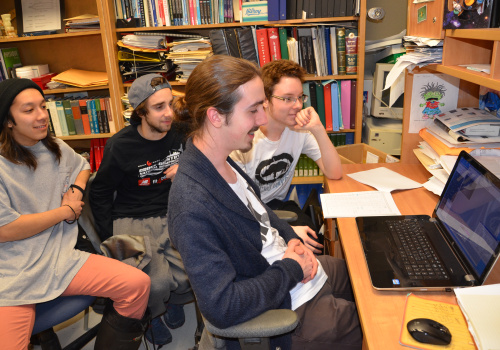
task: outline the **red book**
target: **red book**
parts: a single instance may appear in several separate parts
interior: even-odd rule
[[[332,111],[331,90],[331,83],[329,83],[324,85],[324,93],[325,115],[325,127],[326,131],[333,131]]]
[[[161,21],[162,22],[161,26],[165,26],[166,25],[164,12],[164,8],[163,3],[162,1],[158,1],[157,4],[158,4],[157,15]]]
[[[258,48],[259,59],[259,63],[261,67],[265,64],[271,61],[268,38],[267,30],[266,28],[256,29],[257,44]]]
[[[95,139],[91,139],[90,148],[90,154],[89,159],[90,169],[92,173],[96,171],[95,166],[95,154],[94,156],[95,150]]]
[[[95,170],[98,171],[102,160],[102,156],[100,150],[100,148],[99,139],[92,139],[94,146],[93,146],[95,161]]]
[[[274,27],[270,27],[272,28],[267,28],[268,34],[269,47],[271,58],[272,61],[281,59],[281,52],[280,45],[278,28]]]
[[[87,134],[91,134],[90,122],[87,107],[87,100],[83,99],[79,101],[80,108],[82,121],[83,123],[84,133]]]

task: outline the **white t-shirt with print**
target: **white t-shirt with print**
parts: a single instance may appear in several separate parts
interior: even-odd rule
[[[260,222],[260,230],[263,246],[261,254],[271,265],[274,261],[281,260],[287,248],[287,245],[276,229],[271,227],[269,217],[264,207],[244,178],[236,171],[237,178],[237,182],[229,185],[247,207],[254,216]],[[318,260],[318,268],[317,273],[313,280],[306,283],[299,282],[290,292],[292,301],[292,310],[295,310],[315,296],[323,286],[327,279],[327,276]]]
[[[321,158],[321,153],[317,142],[314,136],[308,131],[295,131],[285,128],[279,141],[271,141],[259,130],[255,132],[252,149],[248,152],[244,153],[240,151],[233,151],[230,156],[260,188],[262,202],[267,203],[274,199],[284,200],[287,194],[294,175],[295,168],[297,164],[301,154],[305,154],[310,158],[315,161]]]

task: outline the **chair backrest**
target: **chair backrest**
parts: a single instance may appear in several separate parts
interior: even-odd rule
[[[83,228],[97,253],[102,255],[103,253],[100,247],[101,241],[96,229],[95,222],[90,205],[89,196],[91,185],[96,173],[93,173],[88,180],[83,201],[85,204],[83,207],[82,212],[78,220],[78,222],[82,228]]]

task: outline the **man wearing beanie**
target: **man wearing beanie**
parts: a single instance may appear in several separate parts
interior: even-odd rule
[[[180,327],[184,322],[183,304],[193,299],[190,287],[180,256],[176,250],[171,247],[166,218],[170,188],[176,174],[178,159],[184,149],[185,133],[181,124],[174,121],[172,107],[173,97],[171,87],[165,78],[157,74],[149,74],[137,78],[133,83],[128,94],[129,100],[134,110],[130,119],[130,125],[121,130],[107,141],[101,164],[90,189],[90,203],[100,237],[103,241],[114,235],[126,234],[147,236],[151,245],[152,261],[142,270],[150,276],[152,283],[149,304],[153,319],[151,328],[145,334],[150,342],[161,345],[171,342],[172,336],[169,330],[162,320],[171,328]]]

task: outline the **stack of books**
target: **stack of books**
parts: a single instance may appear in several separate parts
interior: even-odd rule
[[[75,32],[79,32],[96,30],[100,30],[100,21],[97,15],[86,14],[66,19],[65,28],[65,33]]]
[[[420,130],[419,134],[423,140],[414,152],[420,161],[433,176],[430,183],[426,187],[433,192],[440,195],[458,156],[461,151],[466,151],[475,156],[494,157],[493,163],[497,163],[500,155],[500,118],[490,112],[477,108],[459,108],[440,114],[426,127]],[[500,177],[500,168],[497,164],[498,169],[491,169],[496,175]],[[489,164],[487,159],[482,160]]]

